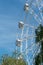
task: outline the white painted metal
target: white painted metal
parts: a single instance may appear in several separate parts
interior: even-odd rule
[[[24,28],[24,24],[21,20],[19,23],[19,28],[22,29]]]
[[[16,41],[16,46],[21,46],[21,44],[22,40],[18,39]]]
[[[29,6],[28,3],[25,3],[24,10],[25,11],[27,12],[29,10]]]
[[[28,63],[28,65],[30,64],[29,62],[32,61],[31,60],[29,61],[29,56],[28,55],[29,52],[32,52],[33,53],[33,51],[34,51],[33,58],[35,57],[36,53],[39,53],[39,51],[36,48],[38,48],[39,47],[39,44],[38,45],[35,45],[35,43],[33,42],[33,38],[35,38],[36,36],[34,36],[34,31],[37,27],[34,26],[26,23],[25,23],[26,22],[26,17],[28,16],[26,15],[24,22],[22,21],[19,22],[18,26],[20,30],[21,30],[20,39],[19,38],[16,40],[16,50],[18,50],[18,47],[20,47],[20,53],[21,53],[21,55],[19,55],[18,59],[22,59],[23,57],[22,56],[23,53],[26,56],[26,59]],[[42,23],[42,19],[40,19],[40,17],[35,13],[35,11],[32,9],[28,3],[28,0],[26,2],[24,8],[25,13],[28,14],[28,11],[34,18],[36,20],[36,23],[38,22],[40,24]],[[42,18],[42,12],[41,12],[41,7],[39,7],[39,3],[38,3],[38,0],[36,0],[36,3],[35,4],[37,4],[37,7],[38,7],[40,14]],[[31,27],[33,30],[32,30],[32,35],[29,35],[28,32],[29,32],[29,29]],[[30,47],[28,46],[30,43],[28,43],[28,40],[31,39],[31,46]],[[23,50],[23,45],[24,43],[23,42],[25,42],[25,44],[26,46],[24,47],[24,50]],[[32,50],[34,46],[36,46],[35,51],[34,50]],[[24,30],[26,26],[26,30],[24,35]],[[37,42],[40,43],[40,42]],[[43,40],[43,39],[41,41]],[[34,22],[33,22],[34,23]],[[40,30],[39,31],[40,31]],[[30,58],[31,59],[31,58]],[[32,60],[33,60],[33,59]]]

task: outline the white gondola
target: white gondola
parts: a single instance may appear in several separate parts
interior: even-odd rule
[[[18,58],[18,60],[23,58],[21,54]]]
[[[25,3],[24,10],[27,11],[29,10],[29,4],[27,3]]]
[[[24,24],[21,20],[19,23],[19,28],[22,29],[23,29],[24,25]]]
[[[23,58],[21,54],[20,57],[21,60]]]
[[[16,46],[20,47],[21,46],[21,42],[23,42],[19,39],[17,39],[16,42]]]

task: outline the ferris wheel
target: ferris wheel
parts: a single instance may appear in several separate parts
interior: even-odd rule
[[[41,0],[30,0],[30,3],[29,0],[26,0],[24,7],[24,12],[26,13],[25,16],[24,21],[22,21],[18,22],[18,26],[19,30],[18,33],[17,33],[16,46],[16,53],[19,52],[16,56],[16,58],[20,59],[21,57],[21,60],[24,56],[26,61],[27,61],[28,65],[30,65],[30,62],[31,64],[32,62],[35,63],[33,61],[33,60],[35,56],[36,55],[38,54],[40,50],[40,48],[39,44],[35,44],[35,29],[38,27],[27,23],[26,21],[27,21],[28,14],[29,14],[35,18],[33,19],[37,20],[35,22],[39,24],[41,24],[43,20],[43,2],[42,4],[43,1]],[[36,14],[35,8],[38,12]],[[19,33],[20,30],[22,32]],[[39,14],[38,15],[38,13],[39,13]],[[33,22],[32,21],[32,23],[33,23]],[[31,65],[34,65],[32,64]],[[36,53],[37,53],[37,54],[36,54]]]

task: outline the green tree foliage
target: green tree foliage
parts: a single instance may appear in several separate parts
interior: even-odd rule
[[[40,42],[39,43],[41,46],[40,52],[35,58],[35,65],[41,65],[42,62],[43,64],[43,27],[40,23],[39,27],[35,30],[36,37],[36,41],[35,39],[36,43]]]
[[[18,59],[11,56],[6,56],[5,54],[2,58],[2,64],[0,65],[26,65],[26,61],[23,59]]]

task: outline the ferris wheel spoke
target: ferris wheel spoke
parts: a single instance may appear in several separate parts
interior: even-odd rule
[[[35,56],[36,54],[40,48],[39,49],[37,48],[36,48],[33,55],[32,54],[32,58],[29,58],[29,62],[32,63],[33,61],[34,59],[35,61]]]
[[[30,49],[31,49],[32,52],[32,49],[30,48],[34,48],[32,46],[27,48],[26,47],[25,51],[23,51],[18,55],[23,54],[24,55],[25,54],[26,56],[25,52]],[[38,48],[39,50],[38,46],[39,48],[39,44],[37,45],[35,46],[37,46],[34,52],[35,53],[34,56],[35,56],[37,49]],[[30,52],[29,50],[28,52]],[[33,46],[34,46],[34,45],[33,44]],[[27,53],[27,55],[28,55],[28,54]]]
[[[21,54],[25,54],[26,56],[26,51],[29,50],[29,53],[31,49],[32,51],[31,47],[32,49],[35,44],[34,44],[31,46],[26,48],[25,51],[22,51]]]
[[[42,21],[39,17],[34,11],[31,7],[29,10],[30,14],[32,14],[36,21],[40,24],[42,23]]]
[[[30,49],[32,52],[32,48],[35,46],[35,43],[33,44],[29,47],[26,48],[25,51],[20,52],[23,54],[24,54],[28,49],[30,53]],[[39,45],[38,43],[36,46],[38,47]]]
[[[42,6],[39,6],[39,0],[36,0],[36,1],[39,11],[40,14],[43,21],[43,17],[42,13],[43,13],[41,9]]]
[[[40,48],[41,47],[36,47],[36,48],[32,57],[32,59],[30,58],[31,59],[30,62],[32,62],[35,57],[38,53],[38,52]],[[36,53],[37,53],[37,54],[36,54]]]
[[[35,46],[35,44],[35,43],[31,45],[31,46],[26,48],[25,51],[22,51],[21,54],[23,54],[28,50],[32,50],[33,46]],[[40,45],[38,41],[38,44],[36,46],[39,46]]]
[[[36,36],[30,35],[26,36],[26,34],[22,40],[23,41],[29,40],[30,39],[38,37]]]
[[[38,28],[34,26],[29,24],[24,24],[24,26],[30,27],[34,29]]]

